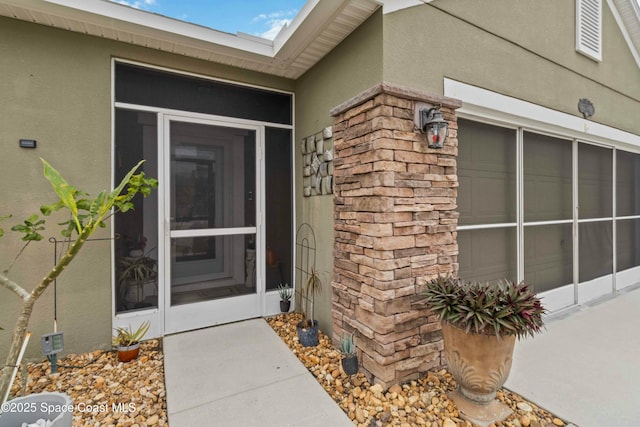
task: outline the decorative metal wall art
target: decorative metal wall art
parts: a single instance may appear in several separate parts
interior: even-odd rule
[[[306,197],[312,196],[333,194],[333,164],[334,152],[332,127],[326,127],[320,132],[302,139],[300,144],[303,161],[302,163],[303,181],[303,195]]]
[[[593,104],[590,100],[586,98],[583,98],[579,100],[578,104],[578,108],[579,112],[583,114],[583,119],[587,119],[595,114],[595,108]]]

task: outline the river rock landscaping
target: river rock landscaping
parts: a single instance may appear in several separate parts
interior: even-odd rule
[[[371,385],[362,372],[352,376],[345,375],[340,363],[341,355],[328,337],[319,331],[319,345],[315,347],[304,347],[298,341],[296,325],[301,319],[301,315],[296,312],[267,319],[268,323],[312,374],[332,398],[358,427],[374,427],[388,426],[411,427],[415,426],[434,427],[472,427],[472,424],[461,419],[457,410],[446,394],[456,388],[455,381],[446,369],[430,372],[420,379],[401,386],[395,385],[385,392],[380,385]],[[566,425],[564,421],[532,403],[525,401],[521,396],[502,388],[497,394],[497,398],[511,407],[514,412],[508,419],[495,425],[495,427],[550,427]]]
[[[73,426],[137,427],[168,426],[163,360],[162,341],[154,339],[142,343],[140,357],[128,363],[120,363],[114,351],[99,351],[77,355],[69,355],[58,361],[58,372],[51,375],[50,362],[30,363],[17,377],[11,392],[12,396],[49,391],[57,391],[70,395],[74,404]],[[385,392],[380,385],[369,383],[363,373],[349,376],[342,371],[340,354],[328,337],[320,331],[318,347],[302,347],[297,336],[296,325],[301,319],[301,314],[292,313],[265,319],[268,323],[313,375],[331,397],[358,427],[380,427],[384,426],[405,427],[474,427],[471,423],[462,420],[456,408],[446,395],[457,386],[446,368],[430,372],[416,381],[392,387]],[[503,388],[496,397],[513,409],[514,415],[493,427],[560,427],[566,425],[565,421]]]
[[[52,375],[50,362],[28,363],[25,371],[18,374],[10,394],[14,397],[46,391],[57,391],[71,396],[73,407],[73,426],[130,427],[168,426],[162,345],[162,340],[149,340],[141,343],[140,357],[128,363],[120,363],[114,351],[98,351],[78,355],[72,354],[58,360],[58,372]]]

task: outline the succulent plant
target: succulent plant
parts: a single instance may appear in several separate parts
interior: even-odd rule
[[[134,331],[132,330],[131,326],[127,327],[119,327],[114,329],[116,333],[113,338],[113,345],[119,347],[128,347],[137,343],[140,342],[149,329],[151,323],[147,321],[141,324],[139,328]]]
[[[143,256],[139,257],[124,257],[119,260],[121,269],[118,278],[119,283],[123,284],[129,281],[138,284],[146,282],[155,277],[156,273],[155,268],[157,263],[156,260],[147,256]]]
[[[546,312],[540,300],[529,285],[523,282],[519,284],[505,279],[483,282],[465,281],[457,278],[441,276],[427,283],[426,289],[423,293],[424,300],[432,311],[439,315],[441,321],[449,323],[466,331],[482,334],[515,335],[519,338],[541,332],[544,323],[542,316]]]
[[[277,288],[280,298],[282,301],[286,302],[291,300],[293,293],[293,289],[286,283],[280,283]]]
[[[354,336],[355,331],[350,334],[345,334],[340,337],[340,350],[343,355],[356,355],[356,348]]]

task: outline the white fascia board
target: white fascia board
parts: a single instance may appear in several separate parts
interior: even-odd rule
[[[640,68],[640,55],[630,35],[626,25],[616,6],[612,0],[607,0],[607,3],[622,34],[624,39],[627,44],[630,51],[639,68]],[[637,0],[631,0],[632,7],[636,14],[637,22],[634,24],[639,25],[640,21],[639,8]]]
[[[284,61],[284,65],[292,63],[305,49],[311,45],[314,41],[336,18],[353,0],[308,0],[303,8],[288,28],[282,30],[276,39],[274,45],[274,50],[279,58]]]
[[[307,0],[302,8],[294,18],[291,23],[280,30],[273,42],[274,48],[274,52],[279,52],[297,30],[304,21],[306,21],[312,11],[321,0]]]
[[[383,6],[383,14],[392,13],[404,9],[432,2],[434,0],[378,0]]]
[[[97,21],[113,20],[128,24],[132,24],[165,33],[169,33],[178,38],[186,37],[240,50],[272,58],[274,54],[273,44],[270,40],[253,37],[241,37],[202,26],[186,22],[145,11],[140,10],[124,5],[104,0],[43,0],[47,3],[74,9],[94,16]]]
[[[535,104],[487,90],[476,86],[445,78],[444,83],[444,95],[461,100],[463,104],[456,112],[463,117],[484,119],[500,123],[515,125],[562,135],[577,139],[611,145],[625,144],[636,149],[640,149],[640,136],[628,132]]]

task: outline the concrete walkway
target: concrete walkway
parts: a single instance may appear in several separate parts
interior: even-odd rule
[[[208,426],[249,427],[256,426],[353,427],[351,421],[329,396],[308,371],[263,319],[245,321],[164,337],[165,376],[169,422],[170,427]]]
[[[262,318],[164,337],[165,375],[169,421],[170,427],[207,426],[258,426],[353,427],[352,423]],[[511,374],[504,386],[579,427],[634,427],[640,424],[640,287],[591,304],[571,309],[548,320],[546,331],[533,339],[517,342]]]
[[[586,306],[580,306],[547,321],[547,330],[533,339],[524,340],[517,343],[511,373],[505,387],[580,427],[634,427],[640,425],[640,315],[640,289],[636,288]]]

